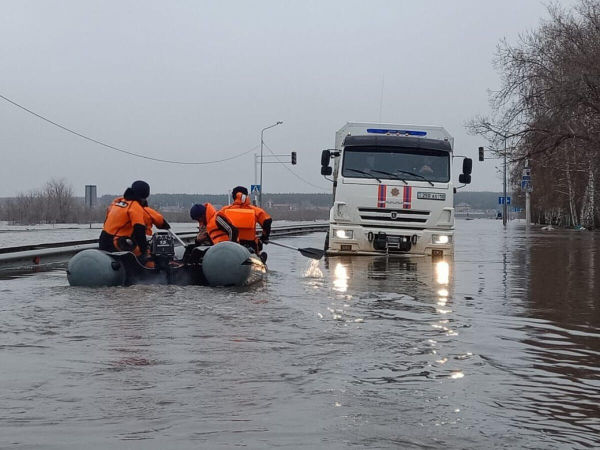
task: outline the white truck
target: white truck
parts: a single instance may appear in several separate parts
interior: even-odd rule
[[[321,174],[333,182],[333,205],[330,212],[330,225],[325,245],[328,254],[365,255],[398,254],[408,254],[440,256],[453,253],[454,215],[453,203],[455,190],[452,180],[453,152],[453,138],[444,128],[437,126],[361,123],[348,123],[336,133],[335,148],[322,151]],[[463,171],[458,181],[465,185],[471,182],[472,159],[463,158]]]

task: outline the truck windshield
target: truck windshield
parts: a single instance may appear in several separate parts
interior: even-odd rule
[[[383,179],[394,179],[436,182],[450,182],[450,153],[445,151],[410,148],[382,147],[346,147],[344,150],[342,172],[342,176],[352,178],[373,178],[372,173]]]

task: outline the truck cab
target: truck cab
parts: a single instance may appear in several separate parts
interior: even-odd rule
[[[330,225],[326,246],[327,254],[357,254],[362,255],[409,254],[441,256],[453,253],[454,217],[454,186],[452,180],[453,158],[453,139],[443,127],[388,124],[348,123],[336,134],[336,145],[333,150],[323,150],[321,174],[332,176],[334,201],[330,213]],[[471,160],[465,159],[460,182],[470,183]]]

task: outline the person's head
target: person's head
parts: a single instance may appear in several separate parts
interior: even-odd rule
[[[234,201],[239,202],[242,204],[248,204],[250,203],[250,199],[248,193],[248,189],[242,186],[236,186],[232,191],[232,196]]]
[[[129,200],[133,200],[142,201],[148,198],[150,194],[150,188],[149,184],[143,181],[139,180],[132,183],[131,187],[127,188],[124,194],[124,197]]]
[[[206,209],[205,205],[201,204],[195,204],[191,207],[190,211],[190,215],[191,219],[205,224],[206,222]]]
[[[238,193],[240,193],[247,196],[248,194],[248,189],[242,186],[236,186],[232,191],[232,196],[233,200],[235,200]]]

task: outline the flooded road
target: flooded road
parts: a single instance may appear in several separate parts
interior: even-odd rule
[[[166,286],[90,289],[69,287],[63,270],[0,281],[0,448],[46,449],[165,448],[393,448],[526,448],[560,449],[600,447],[600,235],[588,232],[527,232],[514,224],[505,231],[497,220],[457,221],[455,258],[435,263],[431,259],[329,258],[315,267],[294,251],[268,246],[270,274],[267,283],[244,290]],[[280,240],[291,245],[321,247],[323,233]]]

